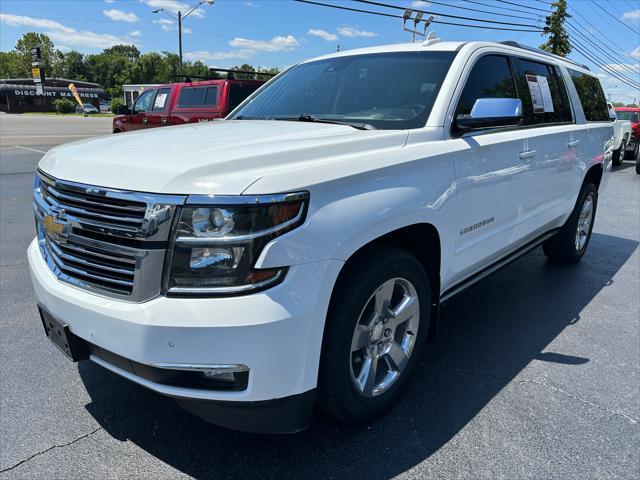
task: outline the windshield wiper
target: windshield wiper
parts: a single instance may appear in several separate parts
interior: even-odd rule
[[[352,127],[361,130],[372,130],[376,128],[369,124],[365,123],[351,122],[335,120],[327,119],[322,118],[307,114],[303,114],[298,117],[288,117],[274,118],[274,120],[297,121],[303,122],[322,123],[329,124],[344,125]]]

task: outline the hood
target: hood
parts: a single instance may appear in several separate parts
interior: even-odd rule
[[[307,162],[327,161],[355,153],[362,153],[368,149],[402,148],[408,133],[399,131],[357,130],[348,126],[289,121],[234,120],[160,128],[93,138],[63,145],[50,150],[39,162],[39,168],[55,178],[106,187],[154,193],[238,195],[259,178],[272,174],[285,175],[295,167],[296,172]],[[299,175],[295,185],[301,185]],[[287,182],[279,183],[287,189]]]

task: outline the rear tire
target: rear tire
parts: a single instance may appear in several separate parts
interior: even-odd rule
[[[622,165],[623,161],[624,156],[625,158],[626,152],[626,143],[627,142],[623,141],[620,146],[619,149],[614,150],[612,156],[612,162],[613,166],[618,166]]]
[[[381,246],[371,248],[349,262],[335,287],[327,317],[318,382],[318,404],[328,413],[345,421],[356,422],[372,420],[391,407],[398,397],[426,343],[431,309],[429,282],[424,268],[414,256],[403,250],[393,247]]]
[[[624,158],[627,159],[638,159],[640,155],[640,138],[637,138],[634,147],[635,148],[631,151],[625,151],[624,154]]]
[[[585,181],[580,192],[577,202],[572,213],[561,230],[543,244],[543,250],[545,255],[552,261],[564,263],[574,263],[580,260],[586,251],[590,240],[596,213],[598,195],[596,186],[589,181]]]

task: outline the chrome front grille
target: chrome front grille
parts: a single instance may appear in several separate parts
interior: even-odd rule
[[[120,294],[131,295],[134,284],[136,261],[134,256],[121,255],[115,256],[107,251],[94,248],[78,243],[69,241],[62,243],[46,236],[45,237],[46,246],[51,257],[57,268],[67,276],[74,277],[100,288]]]
[[[34,187],[34,208],[40,250],[45,260],[58,279],[80,288],[104,295],[136,302],[144,301],[159,295],[161,288],[162,270],[172,222],[176,207],[184,203],[185,197],[177,195],[157,195],[111,189],[58,180],[39,172]]]

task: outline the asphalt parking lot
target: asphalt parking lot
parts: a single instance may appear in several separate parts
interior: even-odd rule
[[[568,267],[549,264],[539,248],[451,301],[444,309],[439,341],[432,345],[402,400],[384,418],[367,426],[345,426],[318,412],[309,431],[289,436],[258,436],[229,431],[205,423],[178,408],[173,401],[120,378],[90,362],[71,364],[44,337],[29,278],[25,251],[34,234],[30,191],[37,161],[52,145],[109,132],[110,119],[56,118],[0,115],[0,478],[325,478],[377,479],[398,478],[533,479],[636,479],[640,468],[640,177],[630,161],[615,169],[600,202],[591,245],[582,263]]]

